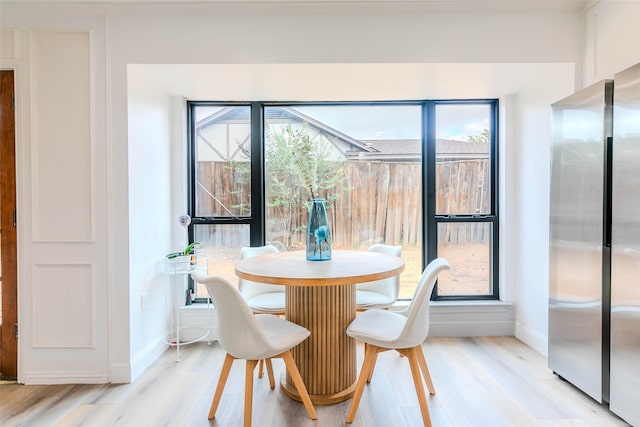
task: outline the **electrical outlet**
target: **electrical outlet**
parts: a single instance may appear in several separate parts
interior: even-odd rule
[[[145,310],[148,309],[148,294],[146,293],[142,293],[141,296],[141,310]]]

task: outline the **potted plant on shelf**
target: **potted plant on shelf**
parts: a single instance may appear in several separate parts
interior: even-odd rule
[[[199,242],[194,242],[185,247],[184,251],[170,253],[166,255],[166,259],[178,259],[175,261],[182,261],[188,259],[190,262],[192,255],[195,255],[196,248],[199,244]],[[187,256],[189,258],[183,258]]]

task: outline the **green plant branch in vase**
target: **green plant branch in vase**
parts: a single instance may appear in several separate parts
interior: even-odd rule
[[[318,194],[318,155],[316,145],[318,141],[313,141],[311,137],[306,133],[299,130],[293,132],[289,127],[287,130],[291,139],[291,151],[294,161],[293,163],[303,186],[308,190],[312,199],[316,198]]]
[[[342,155],[332,143],[321,135],[310,132],[306,122],[302,128],[294,128],[290,125],[281,127],[270,126],[267,137],[270,142],[269,146],[275,156],[270,158],[277,160],[271,162],[280,175],[272,176],[270,181],[274,183],[288,182],[293,184],[295,190],[292,194],[298,194],[297,187],[304,188],[310,197],[310,202],[300,203],[298,195],[291,199],[291,186],[282,185],[280,201],[284,201],[293,207],[309,204],[309,216],[306,231],[306,252],[307,260],[322,261],[331,260],[331,231],[327,216],[325,200],[320,194],[326,194],[338,184],[342,178],[342,170],[339,166],[342,162]]]

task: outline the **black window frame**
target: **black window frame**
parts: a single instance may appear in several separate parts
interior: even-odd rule
[[[265,149],[264,108],[273,106],[366,105],[420,105],[422,109],[422,158],[423,246],[422,269],[438,256],[438,225],[442,223],[454,223],[483,222],[492,224],[492,239],[490,251],[491,274],[490,281],[491,293],[486,295],[438,295],[437,284],[430,299],[437,301],[468,300],[499,300],[499,202],[498,161],[498,99],[448,99],[442,100],[347,102],[268,102],[264,101],[242,102],[207,101],[187,101],[188,144],[187,157],[188,197],[188,212],[192,219],[188,230],[189,242],[194,240],[194,227],[198,225],[218,225],[245,224],[250,226],[250,246],[264,246],[266,236],[265,173]],[[249,216],[235,217],[204,217],[194,216],[196,209],[196,185],[195,181],[196,155],[194,109],[201,106],[251,107],[251,212]],[[491,201],[489,214],[447,215],[436,215],[436,184],[435,180],[436,152],[436,105],[463,105],[478,104],[490,105],[490,193]],[[193,290],[194,283],[189,278],[189,287]],[[199,298],[194,302],[205,302],[207,298]]]
[[[458,100],[431,100],[425,102],[424,114],[423,141],[427,146],[423,151],[423,184],[423,192],[425,231],[425,237],[426,247],[424,265],[437,257],[438,241],[438,225],[442,223],[457,223],[480,222],[492,224],[491,231],[492,235],[490,253],[490,277],[491,293],[486,295],[439,295],[437,284],[430,299],[435,301],[486,300],[499,300],[499,211],[498,138],[498,111],[499,103],[498,99],[470,99]],[[435,177],[436,153],[436,106],[441,105],[457,105],[478,105],[482,104],[490,106],[490,159],[490,212],[485,214],[436,215],[436,181]]]

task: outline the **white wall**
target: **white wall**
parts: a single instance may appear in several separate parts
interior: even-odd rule
[[[518,303],[516,307],[516,336],[543,354],[547,354],[549,284],[548,280],[549,212],[550,160],[549,136],[550,122],[549,97],[545,91],[554,91],[550,87],[558,81],[553,80],[545,82],[539,81],[539,90],[519,93],[518,114],[522,124],[518,128],[518,138],[520,144],[518,168],[513,177],[519,184],[518,190],[506,196],[515,198],[517,215],[508,218],[515,223],[517,238],[513,240],[514,249],[517,254],[517,267],[512,290],[516,294],[515,299]],[[563,97],[557,97],[559,91],[555,90],[556,100]]]
[[[547,240],[546,235],[549,129],[548,104],[571,92],[582,76],[582,13],[560,9],[545,14],[530,10],[491,11],[486,8],[436,6],[432,7],[372,5],[365,15],[352,6],[268,6],[263,5],[173,6],[169,5],[49,6],[2,2],[0,26],[20,39],[35,29],[51,31],[67,28],[89,31],[91,38],[89,75],[95,80],[91,94],[93,144],[100,150],[93,169],[98,185],[90,193],[100,220],[96,221],[96,263],[108,270],[93,276],[94,286],[108,286],[110,298],[98,300],[96,309],[109,312],[109,325],[100,325],[98,333],[109,338],[109,348],[100,347],[93,361],[111,381],[130,381],[149,364],[158,350],[159,327],[168,321],[167,298],[155,288],[165,286],[153,263],[171,249],[162,245],[176,244],[173,226],[184,200],[169,200],[164,190],[166,171],[172,167],[167,158],[182,131],[176,111],[181,93],[152,88],[164,85],[146,75],[140,76],[131,64],[247,64],[232,86],[224,79],[220,85],[232,89],[206,95],[215,98],[243,93],[253,99],[287,92],[296,76],[294,64],[325,64],[330,72],[317,76],[309,97],[327,96],[348,99],[393,97],[394,86],[407,87],[395,76],[412,74],[415,96],[447,95],[444,86],[454,88],[474,78],[476,91],[500,98],[511,108],[504,117],[517,119],[504,124],[504,154],[520,162],[516,166],[503,164],[503,186],[514,191],[503,195],[506,231],[502,236],[503,247],[516,249],[502,255],[504,293],[517,307],[517,321],[525,339],[545,340],[547,315],[546,286]],[[31,215],[30,201],[37,195],[30,182],[35,173],[28,157],[34,145],[34,122],[28,122],[18,130],[19,178],[23,187],[18,206],[26,220]],[[30,94],[29,43],[18,43],[4,63],[17,64],[22,116],[31,116],[41,102],[53,109],[65,106]],[[62,355],[73,361],[83,357],[82,352],[72,349],[53,350],[59,356],[51,361],[31,358],[37,351],[30,340],[20,341],[20,382],[36,371],[49,371],[51,381],[64,381],[66,372],[55,362]],[[19,263],[21,328],[32,329],[33,321],[27,316],[33,296],[29,273],[39,261],[33,252],[21,250]],[[490,82],[511,63],[521,63],[510,75],[522,71],[522,79],[531,79],[510,91]],[[281,80],[252,73],[249,64],[281,64],[287,72]],[[19,230],[19,247],[32,248],[32,235],[23,228]],[[90,381],[92,371],[82,366],[74,382]],[[42,246],[37,253],[55,259],[56,247]],[[481,63],[476,74],[463,72],[467,63]],[[149,307],[141,311],[141,293],[150,294]],[[406,64],[436,64],[427,71],[419,67],[406,69]],[[159,148],[151,160],[141,154],[151,148]],[[173,116],[169,126],[147,128]],[[200,80],[195,73],[186,76],[195,87]],[[85,258],[79,252],[68,258],[76,263]],[[60,302],[72,317],[74,304]],[[146,218],[149,206],[158,210],[151,219]],[[219,70],[210,79],[230,77]],[[140,241],[151,243],[140,251]],[[561,76],[548,86],[553,74]],[[539,72],[540,82],[530,76]],[[541,182],[532,190],[532,182]]]
[[[178,224],[171,219],[172,199],[172,156],[171,125],[173,121],[171,114],[171,99],[166,93],[158,90],[148,78],[134,71],[128,74],[128,146],[129,244],[129,321],[131,338],[130,354],[137,357],[132,364],[132,378],[136,377],[150,360],[154,360],[165,348],[163,337],[170,326],[168,321],[157,321],[164,318],[170,309],[169,289],[172,283],[162,275],[159,263],[172,246],[169,224]]]
[[[16,72],[16,135],[18,210],[18,306],[19,342],[18,376],[22,382],[104,382],[109,380],[110,370],[108,302],[110,298],[107,231],[107,216],[106,109],[105,41],[102,21],[87,17],[81,24],[53,19],[48,30],[43,16],[33,16],[28,31],[15,27],[18,31],[1,34],[0,66]]]
[[[585,38],[584,87],[604,79],[612,79],[614,74],[640,62],[640,1],[634,0],[600,0],[587,10],[585,16]]]

